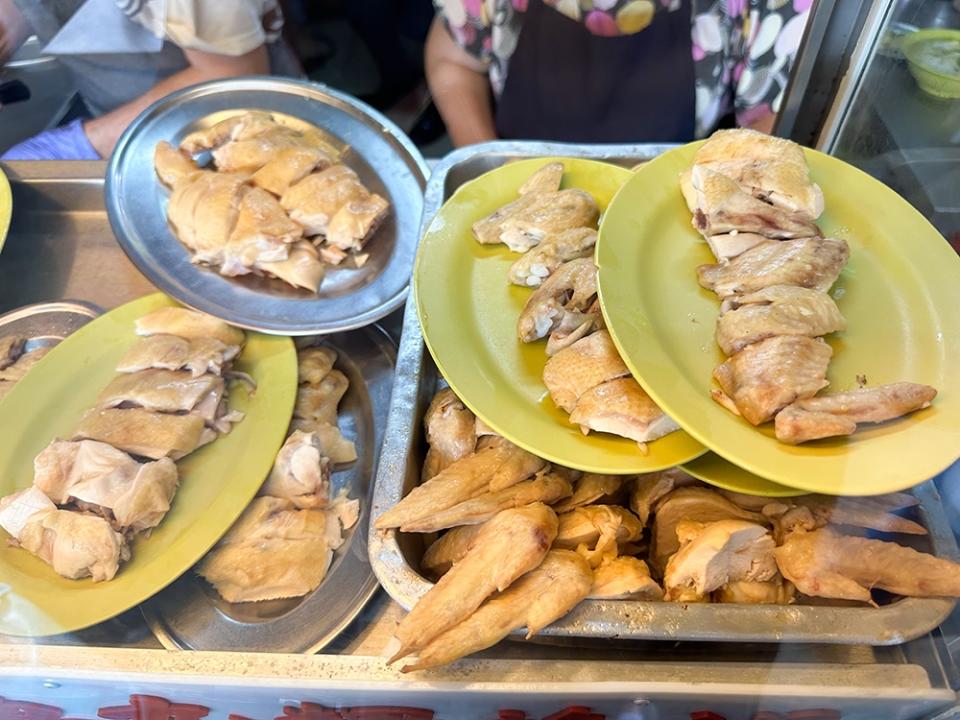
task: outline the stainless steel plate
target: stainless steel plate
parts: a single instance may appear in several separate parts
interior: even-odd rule
[[[354,463],[338,468],[332,475],[331,494],[346,489],[350,497],[361,500],[360,518],[336,554],[324,582],[313,592],[302,598],[249,603],[228,603],[208,584],[191,570],[140,607],[157,639],[168,649],[310,653],[320,650],[350,624],[379,587],[368,561],[366,539],[370,515],[370,501],[391,393],[396,356],[395,346],[385,331],[375,325],[358,331],[339,333],[319,338],[302,338],[298,346],[325,344],[338,351],[337,367],[347,375],[351,385],[340,406],[340,425],[345,435],[355,441],[359,458]]]
[[[79,302],[54,302],[29,305],[11,311],[0,316],[0,338],[14,335],[26,337],[25,351],[29,351],[42,347],[49,347],[55,345],[102,313],[101,309],[91,304]]]
[[[210,82],[177,91],[149,107],[131,124],[118,143],[106,172],[105,198],[110,221],[121,247],[152,283],[185,304],[241,326],[275,334],[305,335],[347,330],[373,323],[403,303],[412,271],[427,171],[420,153],[391,121],[357,100],[317,84],[284,79],[255,77]],[[176,144],[189,132],[234,114],[253,109],[266,109],[287,123],[309,122],[326,132],[334,143],[349,147],[343,161],[354,169],[369,188],[390,200],[390,214],[366,245],[371,257],[361,269],[330,269],[317,295],[277,280],[252,276],[229,278],[218,275],[217,270],[192,264],[188,250],[175,238],[168,225],[166,211],[168,193],[156,178],[153,166],[154,147],[163,139]]]
[[[588,600],[580,603],[571,613],[542,631],[539,635],[581,638],[657,639],[753,642],[795,642],[888,645],[902,643],[934,630],[956,606],[954,600],[906,598],[878,608],[802,605],[782,606],[695,604],[617,600]],[[423,414],[441,378],[426,348],[411,297],[406,312],[387,431],[374,493],[372,520],[390,508],[419,483],[421,462],[425,452],[422,428]],[[439,207],[460,185],[512,159],[548,156],[589,157],[628,166],[648,160],[668,148],[661,146],[572,146],[559,144],[498,142],[478,145],[451,153],[435,167],[426,191],[422,230],[426,229]],[[380,533],[371,525],[369,540],[371,564],[382,586],[397,603],[409,610],[432,586],[417,570],[424,550],[420,536],[391,531]],[[922,504],[919,519],[930,531],[929,543],[916,548],[957,560],[958,548],[932,481],[913,489]]]

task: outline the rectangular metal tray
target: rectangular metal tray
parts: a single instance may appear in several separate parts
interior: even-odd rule
[[[906,598],[878,608],[796,605],[786,606],[710,605],[614,600],[588,600],[539,634],[564,637],[759,642],[785,642],[894,645],[922,636],[939,626],[956,606],[954,600]],[[408,299],[390,413],[374,495],[372,522],[418,483],[425,446],[422,434],[422,417],[441,378],[425,346],[412,295]],[[435,167],[426,191],[421,236],[444,201],[462,184],[513,159],[550,156],[588,157],[630,167],[652,158],[671,147],[666,145],[577,146],[545,143],[494,142],[454,151]],[[432,585],[417,570],[423,549],[419,536],[376,531],[372,523],[368,542],[372,566],[382,586],[398,604],[409,610]],[[939,556],[957,558],[957,546],[932,480],[913,490],[921,501],[920,520],[929,530],[930,549]]]

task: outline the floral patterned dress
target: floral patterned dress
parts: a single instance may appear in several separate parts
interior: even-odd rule
[[[718,121],[732,109],[739,125],[747,125],[772,112],[779,112],[792,62],[800,45],[813,0],[692,0],[691,25],[692,50],[695,69],[696,135],[702,137],[712,132]],[[494,95],[499,96],[504,87],[511,57],[522,29],[528,0],[434,0],[451,35],[460,46],[487,64]],[[683,12],[680,0],[543,0],[546,4],[568,17],[583,23],[588,32],[601,36],[633,35],[657,20],[658,13]]]

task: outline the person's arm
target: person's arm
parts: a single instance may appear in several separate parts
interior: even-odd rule
[[[84,123],[84,130],[92,145],[103,158],[109,157],[119,137],[134,118],[153,102],[179,89],[208,80],[254,74],[269,74],[269,60],[265,44],[240,56],[228,56],[184,48],[184,53],[189,63],[189,67],[159,82],[143,95],[99,117]]]
[[[0,65],[4,65],[22,45],[32,32],[32,28],[12,0],[0,0]]]
[[[452,143],[457,147],[496,139],[491,93],[486,64],[472,56],[456,44],[445,27],[443,18],[439,14],[434,20],[428,35],[425,52],[425,67],[427,83],[434,101],[445,123]]]

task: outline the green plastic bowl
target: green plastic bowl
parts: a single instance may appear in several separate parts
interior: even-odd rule
[[[923,91],[938,98],[955,99],[960,98],[960,70],[956,73],[946,72],[931,65],[928,58],[923,58],[924,50],[931,42],[942,40],[951,40],[960,42],[960,30],[946,29],[921,29],[907,36],[902,42],[901,49],[908,62],[909,70]]]

